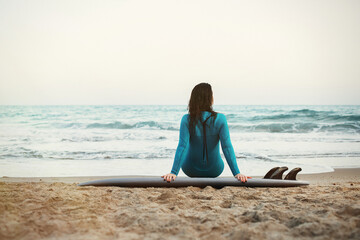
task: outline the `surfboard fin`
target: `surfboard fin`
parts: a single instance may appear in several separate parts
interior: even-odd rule
[[[288,170],[288,167],[284,166],[279,168],[270,176],[270,179],[282,179],[283,173]]]
[[[270,179],[271,175],[277,170],[280,168],[279,167],[275,167],[273,168],[266,173],[264,177],[264,179]]]
[[[296,180],[296,177],[298,173],[299,172],[303,169],[300,168],[296,168],[292,169],[285,177],[284,180]]]

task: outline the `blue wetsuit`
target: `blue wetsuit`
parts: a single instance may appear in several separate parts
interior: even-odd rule
[[[222,149],[228,164],[234,176],[240,172],[238,168],[234,151],[231,142],[226,118],[224,114],[218,113],[216,117],[212,116],[210,112],[205,111],[202,112],[201,123],[199,120],[196,125],[194,133],[190,135],[189,130],[189,114],[184,115],[181,121],[179,143],[177,148],[171,173],[177,175],[181,167],[185,174],[190,177],[216,177],[220,175],[224,168],[224,163],[220,156],[219,145],[220,140]],[[204,134],[202,122],[204,122],[208,117],[209,119],[205,122],[206,126],[206,135],[207,157],[204,148]]]

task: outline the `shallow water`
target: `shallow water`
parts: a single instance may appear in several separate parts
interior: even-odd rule
[[[161,106],[0,106],[0,176],[72,176],[117,175],[159,175],[170,171],[178,140],[180,119],[187,111],[186,106]],[[230,132],[240,171],[250,175],[262,175],[269,169],[275,166],[302,167],[305,173],[332,171],[332,167],[360,167],[360,106],[227,106],[214,106],[214,110],[225,114],[228,120]],[[222,175],[232,176],[227,166]]]

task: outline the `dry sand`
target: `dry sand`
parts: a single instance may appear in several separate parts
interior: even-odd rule
[[[203,189],[194,187],[180,188],[152,188],[78,187],[76,183],[101,178],[0,178],[0,239],[278,239],[360,239],[360,169],[339,169],[332,173],[300,175],[299,179],[310,181],[311,185],[306,187],[286,188],[258,188],[226,187],[219,190],[209,187]]]

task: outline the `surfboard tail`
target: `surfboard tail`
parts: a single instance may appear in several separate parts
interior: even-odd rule
[[[285,176],[284,180],[296,180],[296,177],[299,172],[303,170],[300,168],[295,168],[293,169]]]
[[[281,167],[275,167],[273,168],[266,173],[264,177],[264,179],[270,179],[271,175],[277,170]]]
[[[288,167],[284,166],[283,167],[279,167],[270,177],[270,179],[280,179],[281,181],[284,172],[288,170]]]
[[[275,167],[268,171],[265,175],[263,179],[277,179],[281,180],[284,173],[284,172],[288,170],[288,167],[284,166],[282,167]],[[285,176],[284,180],[296,180],[297,174],[303,170],[299,167],[295,168],[294,168]]]

